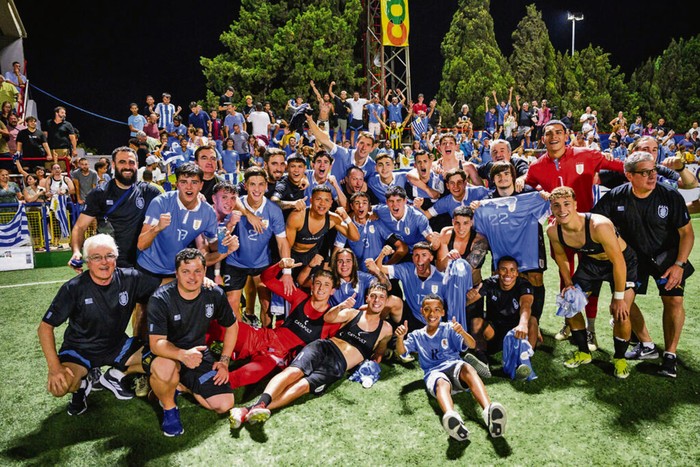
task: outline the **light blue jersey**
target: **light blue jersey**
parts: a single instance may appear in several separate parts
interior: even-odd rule
[[[127,121],[128,125],[132,126],[138,131],[142,131],[147,122],[146,118],[139,114],[135,115],[130,115]],[[131,131],[130,134],[131,138],[136,136],[136,131]]]
[[[429,294],[435,294],[441,297],[445,302],[443,282],[444,275],[435,268],[435,266],[431,266],[431,271],[430,276],[423,280],[418,277],[413,263],[400,263],[400,264],[385,266],[388,271],[388,277],[391,279],[397,279],[401,282],[404,293],[404,299],[407,304],[418,321],[425,324],[421,311],[421,305],[425,296]]]
[[[404,216],[400,219],[395,219],[386,205],[380,205],[373,210],[387,229],[391,232],[395,234],[408,245],[412,251],[412,245],[421,241],[425,240],[427,236],[433,232],[425,215],[412,206],[406,206]]]
[[[440,371],[445,369],[451,365],[456,361],[461,361],[460,352],[466,349],[463,339],[458,333],[454,331],[449,323],[441,322],[438,328],[434,335],[430,336],[427,332],[426,328],[419,329],[411,332],[404,338],[404,345],[409,353],[418,353],[419,364],[424,373],[424,379],[433,371]]]
[[[347,247],[351,249],[357,258],[359,264],[359,268],[363,271],[367,271],[364,261],[369,258],[374,259],[378,256],[391,233],[379,220],[375,221],[369,220],[364,224],[359,224],[353,220],[357,228],[361,238],[357,241],[348,240],[342,233],[338,232],[336,238],[334,245],[339,248]],[[388,261],[387,257],[384,261]]]
[[[335,145],[333,149],[329,153],[334,159],[331,172],[336,178],[339,181],[345,178],[347,170],[353,165],[355,165],[354,155],[355,149],[347,149],[341,146]],[[365,181],[376,172],[375,166],[377,165],[371,157],[368,157],[364,164],[360,167],[365,174]]]
[[[386,198],[385,193],[390,186],[396,186],[405,187],[406,183],[406,172],[393,172],[393,180],[389,184],[385,184],[380,180],[380,176],[377,172],[367,181],[368,187],[374,194],[379,202],[382,204],[386,204]]]
[[[384,120],[384,116],[385,112],[384,106],[378,103],[371,103],[367,104],[367,108],[369,117],[369,123],[379,123],[379,121],[374,114],[374,111],[380,117]]]
[[[260,207],[256,211],[246,203],[248,196],[242,196],[241,201],[248,210],[261,218],[266,228],[259,235],[249,223],[247,219],[243,216],[235,227],[233,234],[238,236],[240,248],[226,258],[226,263],[237,268],[246,269],[254,269],[268,267],[271,262],[270,253],[268,245],[273,235],[279,238],[286,238],[285,222],[282,211],[277,205],[264,198]]]
[[[235,174],[237,173],[237,167],[239,159],[238,153],[234,150],[224,150],[221,157],[224,170],[228,173]]]
[[[348,298],[355,294],[356,306],[358,308],[363,304],[365,304],[365,294],[372,281],[376,281],[376,278],[370,274],[362,271],[358,271],[358,282],[356,286],[352,288],[352,284],[341,279],[339,286],[329,300],[329,304],[333,306],[337,305]]]
[[[520,271],[528,271],[544,268],[544,259],[540,263],[539,244],[539,221],[549,214],[549,202],[543,199],[538,192],[531,192],[515,196],[483,200],[474,215],[474,225],[476,230],[487,238],[493,256],[494,264],[497,264],[501,256],[512,256],[517,260]]]
[[[452,195],[445,196],[436,201],[428,211],[433,217],[438,215],[448,213],[451,217],[454,209],[460,206],[468,206],[472,203],[470,202],[483,200],[489,194],[489,190],[485,187],[469,186],[466,189],[464,198],[460,201],[456,200]]]
[[[201,234],[204,234],[205,239],[212,242],[217,240],[217,218],[214,209],[206,203],[199,201],[193,210],[188,210],[179,200],[178,191],[172,191],[158,196],[149,204],[143,224],[152,225],[157,225],[161,214],[171,213],[171,222],[169,226],[157,234],[150,247],[140,252],[136,262],[146,270],[156,274],[167,275],[175,273],[175,257],[178,252],[185,248]]]

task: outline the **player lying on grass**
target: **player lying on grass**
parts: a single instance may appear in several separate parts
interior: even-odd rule
[[[474,368],[460,358],[460,353],[468,347],[474,348],[476,341],[454,320],[450,323],[441,321],[445,313],[443,300],[435,294],[429,294],[422,300],[421,311],[427,324],[424,328],[407,333],[408,323],[399,326],[395,331],[397,351],[404,355],[411,352],[417,352],[420,366],[423,371],[426,388],[430,395],[436,398],[443,413],[442,424],[446,432],[454,439],[464,441],[468,439],[469,433],[461,417],[454,409],[452,394],[468,389],[482,408],[483,418],[492,437],[499,437],[505,434],[507,416],[504,407],[497,402],[491,402],[481,379]]]
[[[629,311],[635,297],[635,285],[637,278],[637,256],[633,249],[620,237],[611,221],[602,215],[578,212],[575,193],[570,187],[558,187],[551,192],[550,199],[551,208],[556,222],[548,227],[547,232],[563,282],[562,294],[578,285],[586,296],[598,288],[601,281],[608,281],[614,289],[610,309],[614,322],[613,332],[614,338],[614,375],[618,378],[627,378],[629,374],[628,364],[625,357],[631,334]],[[586,335],[586,325],[584,315],[580,312],[568,319],[573,339],[578,348],[573,357],[564,363],[566,367],[572,368],[591,363],[592,357],[588,347]],[[570,266],[565,251],[566,246],[580,254],[580,262],[573,277],[570,273]]]
[[[351,369],[368,359],[380,362],[392,333],[391,326],[380,317],[388,296],[386,287],[378,283],[372,285],[367,292],[367,305],[360,310],[349,308],[336,308],[325,315],[324,319],[329,323],[341,324],[341,328],[334,337],[314,341],[303,349],[286,369],[274,377],[267,385],[259,400],[250,408],[236,408],[232,410],[230,419],[232,428],[238,428],[244,420],[252,423],[263,422],[269,419],[272,409],[284,407],[305,394],[311,393],[319,395],[332,384],[343,378],[346,370]],[[346,303],[351,307],[354,303],[354,299],[349,299]]]

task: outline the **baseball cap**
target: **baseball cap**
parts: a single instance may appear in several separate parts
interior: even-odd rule
[[[150,165],[158,163],[159,161],[158,157],[151,155],[146,158],[146,165]]]

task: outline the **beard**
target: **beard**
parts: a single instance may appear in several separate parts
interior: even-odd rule
[[[120,171],[116,170],[114,174],[114,178],[122,184],[127,186],[131,186],[136,180],[136,173],[132,171],[133,175],[132,174],[131,178],[126,178],[122,173],[123,171],[124,170]]]

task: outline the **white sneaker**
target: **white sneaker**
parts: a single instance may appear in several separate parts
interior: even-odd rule
[[[464,426],[463,421],[457,412],[453,411],[449,411],[444,414],[442,418],[442,423],[444,430],[448,433],[450,437],[459,441],[465,441],[469,439],[469,430]]]
[[[554,336],[555,340],[560,341],[567,340],[571,335],[571,331],[569,325],[565,323],[558,333]]]
[[[499,402],[492,402],[489,406],[484,409],[483,415],[490,434],[494,438],[503,436],[506,431],[506,425],[507,417],[505,409]]]
[[[598,350],[598,346],[595,332],[587,331],[587,344],[590,352],[591,351],[592,352]]]

